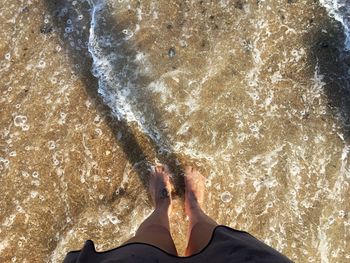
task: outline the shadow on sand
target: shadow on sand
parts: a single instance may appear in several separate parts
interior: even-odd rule
[[[320,15],[320,20],[315,28],[305,37],[305,45],[309,51],[308,58],[309,59],[310,71],[314,70],[316,65],[318,65],[320,74],[323,75],[324,89],[328,102],[329,111],[336,117],[341,127],[345,142],[350,142],[350,54],[345,52],[343,43],[345,38],[343,31],[342,25],[327,15],[325,10],[321,10],[324,12]],[[312,77],[312,72],[309,73]]]
[[[98,80],[91,74],[92,64],[92,59],[87,48],[89,37],[89,32],[91,19],[90,14],[90,7],[87,2],[77,3],[73,6],[71,1],[65,0],[59,0],[55,1],[45,1],[47,11],[51,17],[52,24],[44,24],[40,31],[44,34],[49,34],[56,32],[59,41],[70,57],[72,68],[84,84],[86,90],[88,95],[95,103],[97,109],[103,117],[107,115],[106,121],[117,141],[118,131],[123,133],[123,139],[117,142],[122,148],[127,159],[137,172],[142,183],[146,188],[148,179],[148,172],[151,162],[155,157],[161,162],[167,164],[174,176],[175,194],[183,196],[184,183],[181,175],[183,170],[181,163],[181,157],[176,155],[168,144],[169,152],[161,152],[158,145],[151,139],[140,132],[136,126],[123,120],[119,120],[111,114],[111,109],[104,102],[98,93]],[[137,65],[131,61],[135,60],[136,53],[128,41],[124,40],[125,35],[122,33],[123,27],[127,21],[117,21],[112,17],[104,16],[104,23],[110,25],[109,32],[117,41],[119,46],[117,51],[126,59],[116,66],[116,70],[123,71],[123,79],[119,79],[122,84],[127,83],[137,69]],[[148,85],[152,80],[140,77],[135,80],[142,97],[147,99],[148,103],[147,105],[148,112],[152,112],[154,118],[158,123],[162,123],[162,117],[156,107],[156,103],[148,92],[141,88]],[[119,189],[118,193],[123,193],[127,189]],[[160,134],[160,138],[166,138],[166,134]],[[69,30],[70,27],[74,27],[74,31]]]

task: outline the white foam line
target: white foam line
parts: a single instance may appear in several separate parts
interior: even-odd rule
[[[320,4],[325,7],[329,15],[333,18],[341,23],[344,29],[344,33],[346,37],[344,45],[346,51],[350,51],[350,1],[348,0],[320,0]]]
[[[123,54],[114,54],[110,52],[105,53],[102,44],[107,44],[103,42],[99,42],[103,40],[98,34],[99,19],[103,19],[101,13],[107,6],[107,0],[88,0],[91,7],[91,17],[89,41],[88,50],[92,57],[93,61],[93,74],[98,80],[98,93],[102,96],[104,103],[110,107],[113,113],[118,119],[136,123],[140,131],[146,134],[164,151],[180,151],[191,157],[212,160],[212,157],[200,152],[188,149],[187,145],[180,145],[176,143],[170,147],[167,138],[162,138],[161,134],[157,128],[153,125],[144,117],[142,112],[135,111],[133,104],[138,102],[134,101],[131,93],[134,86],[131,79],[128,84],[119,83],[118,72],[113,72],[113,59],[117,59]],[[160,79],[179,74],[185,74],[181,71],[177,70],[163,74]],[[138,74],[136,71],[135,76]]]
[[[121,84],[116,81],[113,83],[109,83],[105,76],[112,76],[114,73],[109,71],[114,70],[110,60],[114,57],[112,54],[105,56],[101,55],[103,48],[100,46],[96,32],[96,27],[98,26],[99,14],[106,6],[106,1],[104,0],[97,1],[89,0],[89,3],[91,7],[91,18],[89,42],[88,48],[93,60],[93,75],[98,78],[98,84],[99,86],[98,91],[104,100],[105,103],[111,108],[112,112],[119,120],[122,119],[128,122],[136,122],[141,131],[147,134],[155,141],[159,143],[160,141],[160,134],[156,127],[148,127],[143,124],[142,116],[137,116],[133,111],[129,99],[130,90],[126,87],[120,87],[123,89],[117,89],[110,91],[106,86],[115,86],[116,88]]]
[[[318,237],[319,241],[318,248],[319,256],[320,254],[321,263],[329,263],[328,255],[329,253],[328,249],[329,247],[328,236],[327,238],[326,231],[320,226],[317,227],[318,233]],[[321,219],[322,221],[323,217],[323,215]],[[322,224],[321,221],[320,223]]]
[[[9,242],[10,243],[8,238],[6,237],[4,240],[0,241],[0,253],[1,253],[9,246]]]

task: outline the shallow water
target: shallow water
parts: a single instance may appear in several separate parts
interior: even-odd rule
[[[180,171],[186,163],[195,163],[207,178],[206,211],[219,223],[249,232],[297,262],[347,262],[349,258],[349,123],[349,29],[346,19],[347,1],[212,1],[67,1],[23,1],[1,4],[0,72],[1,76],[1,135],[0,178],[3,197],[0,201],[0,262],[60,262],[68,251],[81,248],[85,239],[93,239],[99,250],[105,250],[119,245],[132,236],[141,222],[152,210],[147,193],[147,171],[155,162],[165,162],[171,167],[176,188],[171,226],[176,245],[183,254],[186,229],[182,204],[183,184]]]

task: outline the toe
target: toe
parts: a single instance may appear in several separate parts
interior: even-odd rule
[[[162,165],[158,165],[155,167],[155,171],[158,173],[161,173],[163,170],[164,169]]]

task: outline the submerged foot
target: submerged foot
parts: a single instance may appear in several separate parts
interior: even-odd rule
[[[185,182],[185,209],[186,213],[190,218],[192,213],[193,209],[200,209],[204,199],[205,182],[205,178],[204,177],[196,168],[189,166],[187,166],[185,170],[185,174],[184,178]]]
[[[155,167],[154,172],[151,172],[149,184],[150,195],[151,195],[153,202],[156,208],[162,208],[169,209],[171,205],[171,192],[170,173],[166,166],[159,165]]]

